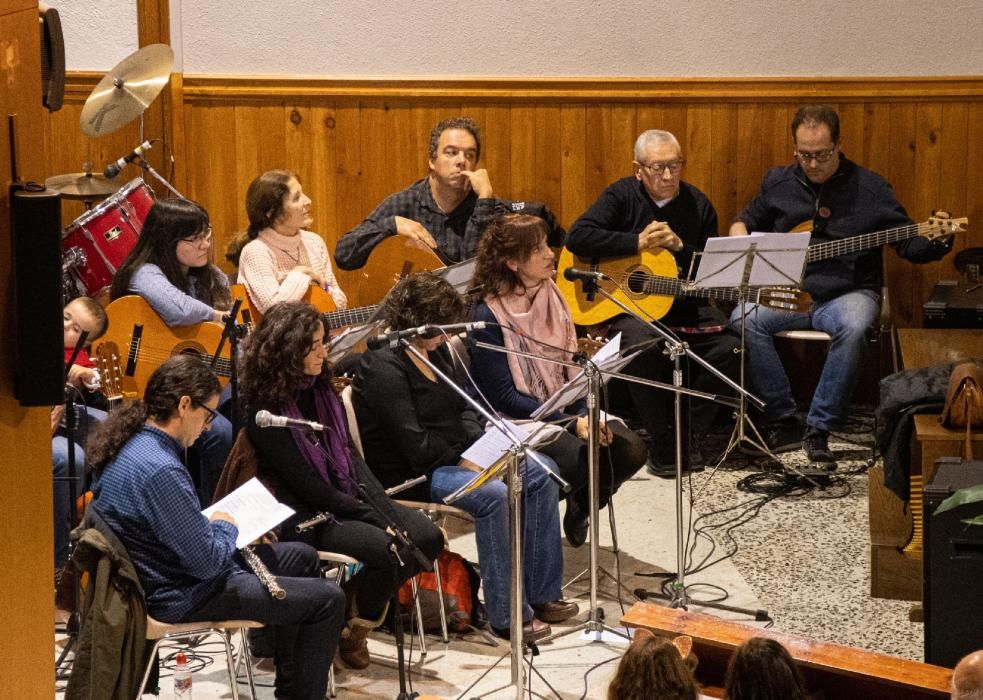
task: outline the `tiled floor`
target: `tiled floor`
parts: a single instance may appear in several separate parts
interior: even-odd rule
[[[920,658],[921,626],[907,622],[908,604],[869,598],[869,565],[866,561],[867,524],[866,474],[860,472],[847,476],[836,495],[829,490],[767,503],[757,516],[733,533],[738,553],[685,580],[690,585],[691,609],[700,610],[699,600],[714,598],[726,591],[728,605],[770,611],[777,629],[796,632],[913,658]],[[635,588],[656,589],[660,579],[641,577],[637,573],[676,570],[674,481],[652,477],[643,471],[620,491],[615,502],[621,561],[611,552],[611,537],[606,511],[602,511],[600,565],[606,572],[620,573],[622,602],[626,608],[633,603]],[[409,677],[414,691],[446,698],[516,697],[513,689],[490,693],[511,682],[510,660],[504,657],[494,670],[488,671],[509,649],[479,635],[453,638],[448,646],[431,634],[424,660],[414,639]],[[529,683],[537,697],[602,698],[624,647],[621,639],[607,633],[601,642],[580,632],[540,645]],[[396,650],[391,635],[376,632],[369,641],[374,663],[364,672],[342,671],[337,674],[338,698],[396,698],[399,688],[395,668]],[[737,489],[737,482],[755,469],[737,458],[728,462],[731,469],[694,475],[692,481],[684,480],[685,495],[696,494],[694,517],[745,501],[749,496]],[[194,700],[231,697],[221,655],[194,676]],[[613,624],[621,617],[617,585],[602,573],[599,586],[605,619]],[[467,526],[450,522],[453,549],[472,559],[475,544]],[[586,569],[587,546],[575,550],[565,545],[565,581]],[[834,442],[834,449],[856,461],[842,461],[840,472],[849,472],[868,456],[850,445]],[[583,620],[589,591],[588,579],[582,577],[566,593],[581,600]],[[271,674],[258,671],[259,698],[273,698]],[[711,550],[707,540],[697,539],[696,562]],[[719,532],[714,532],[717,558],[728,544]],[[164,676],[160,698],[172,698],[169,676]],[[705,611],[751,623],[749,615]],[[791,463],[803,459],[800,452],[782,458]]]

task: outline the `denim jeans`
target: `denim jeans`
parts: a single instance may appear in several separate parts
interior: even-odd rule
[[[558,487],[540,466],[523,464],[522,560],[523,564],[523,622],[529,622],[534,615],[529,603],[537,605],[560,599],[563,564],[558,505]],[[511,556],[509,536],[509,513],[508,490],[505,482],[496,480],[485,484],[456,501],[453,505],[471,514],[475,520],[475,532],[485,603],[490,622],[495,628],[506,629],[511,628],[510,607]],[[477,476],[475,472],[458,466],[446,466],[435,469],[431,478],[431,499],[439,501]],[[554,468],[552,461],[539,455]]]
[[[814,394],[806,420],[807,427],[825,431],[841,429],[846,421],[850,399],[862,369],[868,333],[880,314],[879,295],[872,290],[854,290],[826,302],[814,304],[810,312],[786,312],[750,304],[744,319],[747,346],[746,365],[749,390],[767,403],[764,413],[766,422],[772,423],[795,416],[795,404],[788,378],[774,345],[774,334],[780,331],[814,329],[828,333],[832,339],[820,379]],[[731,317],[731,326],[740,334],[741,308],[736,307]]]
[[[255,546],[254,550],[288,595],[282,600],[275,600],[251,571],[236,571],[227,578],[224,588],[214,597],[184,617],[181,622],[242,619],[258,621],[275,628],[275,697],[296,700],[323,700],[327,689],[328,671],[333,659],[344,621],[345,597],[339,585],[319,577],[319,563],[316,551],[302,542]]]
[[[59,428],[52,440],[52,461],[54,482],[53,489],[54,535],[54,563],[56,568],[67,564],[69,548],[69,537],[73,521],[69,482],[69,458],[68,441],[64,428]],[[98,409],[79,407],[78,414],[79,418],[74,434],[74,446],[76,474],[76,496],[82,495],[85,471],[85,457],[83,447],[88,431],[106,419],[106,413]]]

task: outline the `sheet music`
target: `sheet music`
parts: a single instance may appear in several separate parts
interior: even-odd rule
[[[242,548],[260,537],[295,513],[293,509],[279,502],[275,498],[257,479],[253,478],[214,504],[201,512],[207,517],[217,511],[227,512],[235,519],[238,529],[236,548]]]
[[[754,232],[747,236],[715,237],[708,239],[704,250],[701,254],[694,285],[702,288],[725,287],[737,287],[742,285],[745,265],[749,250],[754,245],[755,253],[748,281],[748,286],[786,286],[799,284],[804,268],[810,236],[806,233],[770,233]]]
[[[475,258],[470,259],[434,271],[435,274],[443,278],[451,284],[459,294],[464,294],[470,289],[476,262]]]
[[[462,458],[470,461],[476,464],[484,470],[492,466],[504,457],[513,445],[512,440],[505,435],[493,425],[489,425],[483,436],[477,440],[462,454]],[[519,423],[505,420],[504,423],[511,428],[516,437],[524,442],[529,441],[529,446],[534,447],[538,444],[546,441],[557,432],[564,429],[560,426],[534,421],[523,422]]]
[[[333,336],[330,341],[328,355],[328,361],[332,364],[336,364],[342,359],[357,345],[363,340],[378,330],[383,321],[374,321],[364,325],[349,327],[337,336]]]

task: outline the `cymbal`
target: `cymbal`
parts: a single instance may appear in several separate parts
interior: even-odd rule
[[[140,49],[123,60],[107,73],[94,89],[86,101],[80,117],[80,125],[83,133],[91,137],[100,137],[114,132],[142,114],[160,93],[169,80],[174,60],[173,50],[165,44],[151,44]]]
[[[76,200],[89,201],[106,198],[121,188],[119,182],[107,179],[103,174],[87,174],[83,172],[53,176],[45,180],[45,186],[59,193],[63,198]]]

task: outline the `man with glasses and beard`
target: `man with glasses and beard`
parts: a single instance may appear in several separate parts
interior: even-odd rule
[[[702,251],[708,238],[717,235],[718,219],[714,207],[702,191],[682,179],[685,158],[676,137],[668,131],[648,130],[639,135],[634,147],[633,174],[610,185],[570,229],[565,246],[576,255],[593,259],[636,255],[646,251],[671,254],[679,271],[686,275],[695,252]],[[737,378],[737,337],[726,329],[726,316],[703,298],[676,298],[668,313],[661,319],[702,358],[727,375]],[[675,476],[674,410],[672,393],[636,384],[616,381],[609,384],[613,404],[637,416],[651,438],[649,471],[657,476]],[[721,415],[719,404],[694,400],[684,416],[684,434],[691,433],[690,443],[682,448],[684,469],[701,470],[706,461],[699,445]],[[672,362],[661,354],[661,346],[638,357],[624,370],[631,375],[671,383]],[[628,347],[655,338],[654,331],[626,314],[613,319],[608,335],[622,332],[622,347]],[[687,387],[714,393],[733,393],[718,379],[694,362],[683,368]]]
[[[880,246],[863,251],[807,264],[801,287],[810,293],[815,304],[806,312],[777,311],[752,304],[735,309],[730,321],[736,330],[743,321],[746,332],[748,389],[766,402],[761,434],[772,453],[793,451],[801,445],[811,463],[831,471],[837,462],[828,445],[828,432],[844,428],[850,400],[861,371],[868,333],[880,315],[880,294],[882,287],[882,256]],[[829,105],[811,105],[800,108],[791,122],[794,163],[767,171],[757,196],[740,212],[730,229],[730,235],[746,235],[751,231],[786,232],[807,221],[812,225],[812,243],[838,240],[913,223],[883,177],[854,163],[841,153],[839,117]],[[775,349],[773,335],[781,330],[813,329],[829,333],[831,340],[828,355],[807,415],[804,435],[800,428],[789,381]],[[896,251],[910,262],[923,263],[940,259],[951,249],[951,236],[933,241],[918,236],[893,245]]]

